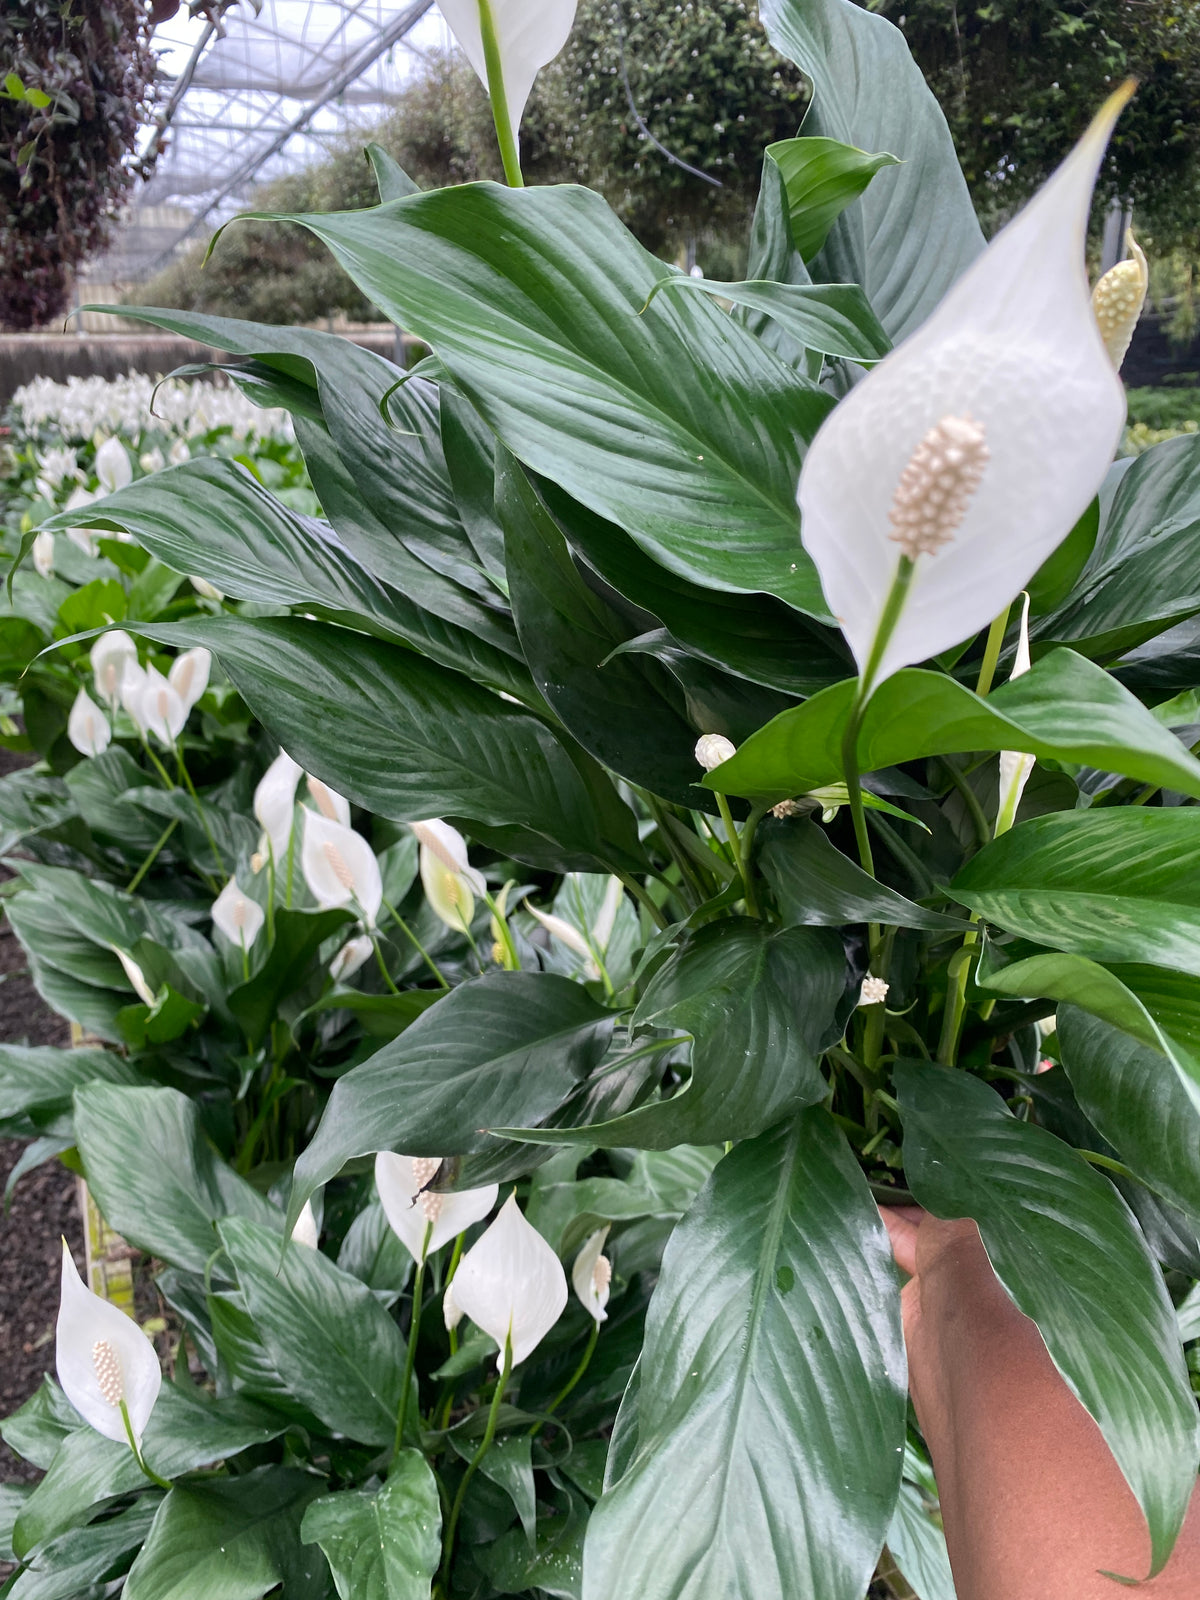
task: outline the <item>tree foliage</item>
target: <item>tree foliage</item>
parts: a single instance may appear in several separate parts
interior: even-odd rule
[[[900,27],[946,115],[977,207],[992,223],[1003,219],[1041,184],[1112,88],[1129,75],[1139,79],[1139,92],[1123,116],[1097,190],[1100,200],[1118,198],[1132,205],[1159,247],[1195,242],[1200,176],[1200,11],[1170,0],[909,0],[883,0],[877,7]]]
[[[0,327],[20,329],[41,324],[63,311],[74,266],[104,247],[125,194],[138,175],[133,156],[138,129],[148,113],[156,64],[149,47],[150,18],[141,0],[8,0],[0,12],[0,59],[7,74],[0,100]]]

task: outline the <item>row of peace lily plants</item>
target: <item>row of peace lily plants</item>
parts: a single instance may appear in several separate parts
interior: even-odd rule
[[[860,1600],[887,1549],[923,1600],[953,1593],[919,1440],[907,1432],[897,1282],[875,1201],[976,1218],[997,1272],[1102,1430],[1147,1517],[1156,1569],[1168,1555],[1196,1475],[1200,1433],[1184,1355],[1200,1268],[1200,927],[1196,640],[1200,455],[1187,437],[1111,466],[1124,415],[1117,365],[1142,284],[1136,262],[1091,295],[1083,267],[1087,208],[1122,90],[1037,199],[985,250],[939,113],[894,28],[844,0],[769,0],[762,20],[815,86],[802,137],[768,150],[746,284],[703,284],[648,257],[590,192],[521,189],[515,129],[531,76],[557,39],[460,0],[446,12],[491,89],[509,182],[421,194],[377,151],[378,208],[302,218],[372,300],[434,352],[410,374],[324,334],[148,310],[141,317],[235,355],[227,373],[256,402],[288,409],[325,522],[295,511],[226,459],[187,462],[29,530],[108,529],[228,597],[205,616],[130,618],[149,669],[206,649],[217,663],[200,713],[256,720],[288,754],[263,787],[312,773],[300,829],[248,822],[257,761],[183,776],[138,765],[132,727],[63,779],[62,814],[23,834],[28,850],[106,853],[157,778],[153,813],[177,826],[131,895],[44,859],[22,864],[12,910],[79,962],[135,961],[151,996],[110,1021],[128,1048],[5,1062],[12,1112],[75,1149],[109,1221],[156,1256],[186,1341],[150,1412],[130,1328],[66,1310],[60,1376],[106,1439],[52,1385],[5,1427],[10,1443],[50,1469],[16,1518],[17,1596],[120,1577],[133,1600],[228,1584],[244,1594],[686,1596],[768,1593]],[[335,793],[372,816],[370,845],[351,844]],[[363,967],[327,973],[357,921]],[[124,790],[87,779],[114,757],[131,759]],[[581,1292],[564,1314],[566,1258]]]

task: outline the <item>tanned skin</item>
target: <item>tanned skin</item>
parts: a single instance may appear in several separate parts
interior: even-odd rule
[[[901,1296],[913,1402],[934,1466],[958,1600],[1118,1600],[1132,1592],[1149,1600],[1200,1600],[1200,1495],[1194,1495],[1183,1531],[1165,1570],[1132,1591],[1102,1573],[1144,1579],[1150,1568],[1150,1542],[1142,1514],[1099,1430],[1054,1366],[1035,1325],[1018,1310],[995,1277],[974,1221],[939,1221],[913,1206],[883,1210],[898,1264],[910,1277]]]

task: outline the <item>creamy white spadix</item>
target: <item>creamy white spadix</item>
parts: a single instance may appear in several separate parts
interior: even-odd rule
[[[305,808],[301,864],[306,883],[320,905],[330,907],[352,904],[361,912],[368,927],[373,926],[381,905],[382,883],[378,862],[368,842],[352,829]]]
[[[1133,90],[1129,84],[1112,95],[1061,168],[955,284],[927,321],[850,391],[824,423],[806,457],[799,485],[801,536],[860,669],[874,686],[902,667],[930,658],[979,632],[1019,592],[1068,533],[1098,488],[1114,456],[1126,415],[1124,395],[1093,311],[1083,252],[1092,188],[1114,123]],[[877,652],[876,641],[897,576],[908,581],[907,591]]]
[[[513,137],[518,138],[520,121],[538,71],[558,55],[568,38],[575,19],[577,0],[484,0],[490,10]],[[439,10],[484,86],[495,97],[495,86],[490,84],[481,16],[481,0],[439,0]]]

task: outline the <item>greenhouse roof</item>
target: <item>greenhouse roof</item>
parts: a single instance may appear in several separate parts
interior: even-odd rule
[[[199,238],[242,206],[254,185],[319,159],[330,141],[374,125],[428,51],[448,48],[452,38],[431,0],[263,0],[256,10],[249,0],[240,0],[217,27],[201,18],[191,19],[184,8],[153,35],[168,84],[167,124],[154,177],[140,194],[138,209],[184,204],[196,217],[188,232]]]

